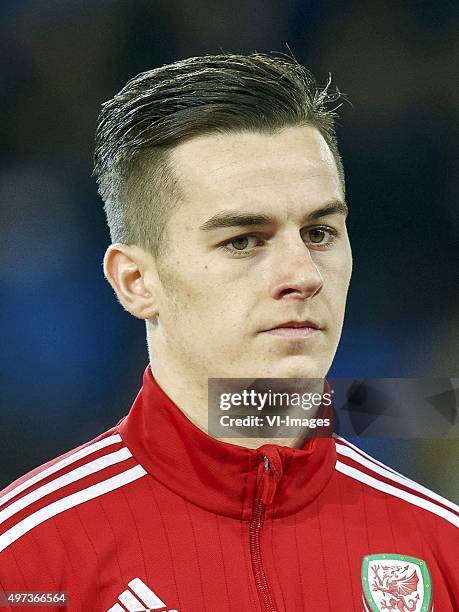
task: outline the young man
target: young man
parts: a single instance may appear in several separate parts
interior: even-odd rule
[[[102,107],[96,140],[95,167],[113,241],[104,259],[105,274],[125,310],[145,321],[150,361],[144,375],[143,386],[128,415],[109,431],[24,476],[4,490],[0,502],[0,588],[9,592],[67,592],[69,609],[85,611],[166,610],[170,612],[377,610],[457,610],[459,588],[458,507],[380,463],[341,439],[312,437],[219,439],[207,434],[208,378],[323,378],[330,368],[341,334],[352,261],[346,226],[343,171],[335,139],[329,92],[318,89],[312,76],[295,62],[256,54],[196,57],[141,74]]]

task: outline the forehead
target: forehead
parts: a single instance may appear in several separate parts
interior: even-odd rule
[[[325,201],[343,198],[343,192],[334,156],[318,129],[308,126],[286,128],[274,134],[266,134],[255,132],[239,132],[228,134],[215,134],[196,137],[174,148],[171,154],[171,163],[180,183],[185,202],[193,203],[197,214],[202,208],[207,212],[229,204],[233,207],[238,205],[269,206],[281,207],[283,203],[320,204]]]

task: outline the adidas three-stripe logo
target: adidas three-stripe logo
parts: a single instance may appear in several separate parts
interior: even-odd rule
[[[151,610],[158,610],[166,607],[166,605],[140,578],[135,578],[128,583],[129,589],[124,590],[118,597],[119,603],[115,603],[107,612],[148,612]],[[170,610],[167,612],[179,612],[176,610]]]

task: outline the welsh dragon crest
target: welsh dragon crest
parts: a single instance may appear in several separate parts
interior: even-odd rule
[[[403,555],[389,554],[381,554],[364,557],[362,565],[362,584],[367,608],[374,612],[426,612],[430,611],[431,593],[431,581],[428,569],[423,560]]]

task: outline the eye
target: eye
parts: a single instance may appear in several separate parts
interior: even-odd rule
[[[302,235],[304,240],[306,236],[305,242],[312,246],[325,247],[330,247],[336,236],[336,232],[332,228],[325,226],[319,226],[306,230]]]
[[[220,248],[229,253],[236,256],[245,255],[251,252],[256,245],[257,241],[261,240],[257,237],[259,236],[250,234],[239,236],[230,240],[223,244]],[[251,245],[252,243],[252,248],[247,248]]]

